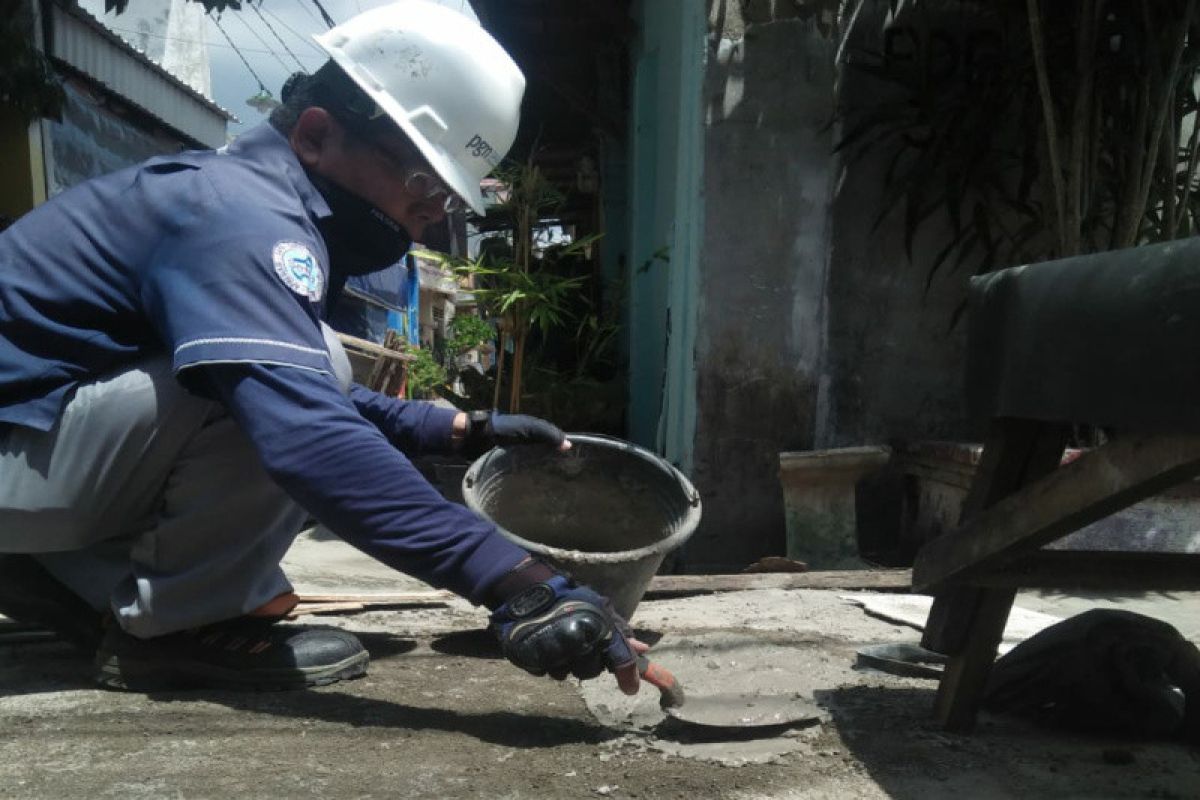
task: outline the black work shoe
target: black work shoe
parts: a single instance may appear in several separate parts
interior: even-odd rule
[[[295,689],[328,684],[365,675],[370,656],[356,637],[338,629],[277,625],[267,618],[243,617],[199,628],[142,640],[113,625],[107,631],[96,655],[96,682],[107,688],[140,691],[206,688],[265,691]]]
[[[56,579],[29,554],[1,554],[0,559],[0,613],[16,621],[48,629],[89,655],[95,653],[103,634],[102,615]]]

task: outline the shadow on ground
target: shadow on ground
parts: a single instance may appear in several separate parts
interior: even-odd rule
[[[377,662],[409,653],[417,647],[418,643],[415,639],[400,637],[392,634],[384,633],[356,632],[355,635],[368,651],[372,660]]]
[[[1196,797],[1200,791],[1200,755],[1175,742],[1140,742],[1041,729],[1014,717],[982,714],[974,732],[968,735],[946,733],[932,718],[936,690],[931,682],[930,688],[846,687],[818,693],[817,700],[832,712],[832,722],[850,757],[861,765],[892,800],[925,800],[970,797],[974,800],[1016,797],[1074,797],[1085,798],[1154,797],[1169,800]]]
[[[613,731],[582,719],[502,710],[470,711],[433,705],[427,706],[356,694],[360,682],[353,682],[341,690],[315,690],[257,694],[211,691],[163,692],[146,695],[152,701],[165,704],[178,703],[189,704],[201,701],[218,704],[236,712],[248,712],[298,720],[315,721],[357,728],[377,728],[414,733],[443,732],[468,736],[487,743],[522,749],[556,747],[566,744],[596,744],[616,737]]]
[[[51,641],[42,643],[17,645],[0,648],[0,697],[59,692],[95,688],[92,678],[93,661],[91,657],[60,641]]]
[[[493,633],[486,628],[452,633],[437,637],[431,642],[431,648],[439,654],[480,659],[502,659],[503,655],[499,644]],[[635,628],[634,634],[639,640],[651,646],[655,645],[662,637],[662,633]]]
[[[445,655],[473,658],[488,659],[502,659],[503,655],[496,637],[487,629],[477,629],[452,633],[437,637],[431,643],[431,647],[435,652]]]

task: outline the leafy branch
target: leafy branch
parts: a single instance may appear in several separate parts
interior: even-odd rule
[[[847,68],[874,85],[882,102],[839,111],[843,133],[836,146],[850,164],[870,155],[884,160],[884,194],[876,225],[902,209],[906,252],[912,261],[915,237],[934,219],[949,221],[949,232],[925,267],[927,287],[942,269],[970,263],[978,273],[1013,264],[1173,239],[1196,231],[1200,205],[1196,201],[1200,147],[1197,131],[1200,24],[1196,0],[1133,3],[1116,0],[949,2],[945,0],[891,0],[892,17],[879,49],[852,51]]]

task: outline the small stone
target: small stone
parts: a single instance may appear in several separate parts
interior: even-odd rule
[[[607,796],[611,795],[614,790],[619,787],[607,785],[602,785],[592,790],[597,794],[603,796]]]

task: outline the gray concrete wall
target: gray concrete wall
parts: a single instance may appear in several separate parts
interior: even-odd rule
[[[871,231],[881,204],[882,179],[879,158],[844,171],[833,203],[825,375],[830,387],[828,413],[816,438],[819,447],[888,443],[893,440],[961,439],[968,434],[962,388],[965,321],[955,324],[955,314],[964,299],[969,268],[939,272],[926,289],[927,271],[937,244],[932,230],[919,237],[911,264],[905,254],[902,215],[893,213],[875,233]]]
[[[882,201],[884,158],[868,159],[845,168],[834,152],[834,48],[817,27],[826,21],[802,18],[797,4],[780,0],[709,0],[710,38],[706,79],[705,213],[697,345],[697,419],[694,478],[705,499],[704,522],[683,557],[686,570],[725,569],[784,551],[784,514],[778,476],[778,452],[925,438],[962,438],[969,434],[961,399],[964,326],[951,327],[954,314],[964,297],[967,274],[962,271],[940,275],[926,289],[926,268],[943,232],[931,228],[917,240],[912,264],[904,254],[902,220],[894,217],[873,228]],[[844,76],[837,90],[844,102],[878,103],[878,89]],[[859,25],[871,31],[869,7]]]
[[[832,161],[830,133],[825,129],[832,109],[832,44],[818,34],[811,21],[797,19],[793,3],[742,2],[710,0],[710,43],[705,84],[705,207],[696,352],[698,409],[693,477],[705,500],[704,521],[684,554],[684,568],[695,570],[735,567],[783,550],[784,518],[778,475],[778,452],[813,447],[823,340],[823,301],[828,242],[828,218]]]
[[[949,221],[939,212],[922,225],[913,244],[911,261],[906,251],[903,207],[897,207],[876,227],[879,213],[884,207],[885,178],[893,153],[874,151],[870,157],[841,164],[831,212],[831,246],[828,297],[829,309],[825,377],[830,387],[828,413],[819,423],[818,447],[886,443],[893,439],[961,439],[970,433],[961,394],[966,321],[956,322],[974,263],[947,263],[930,278],[930,266],[949,237]],[[891,100],[884,85],[851,68],[843,68],[839,77],[839,110],[872,109]],[[849,49],[879,49],[883,3],[867,4],[855,28]]]

